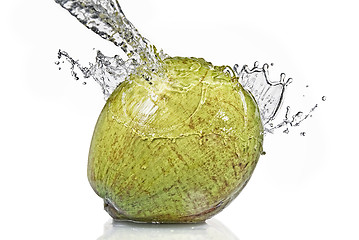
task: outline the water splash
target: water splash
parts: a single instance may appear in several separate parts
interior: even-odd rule
[[[70,65],[71,74],[75,80],[79,80],[79,78],[77,70],[81,72],[83,78],[87,79],[91,77],[101,86],[105,99],[107,99],[116,88],[120,84],[126,80],[128,76],[136,72],[138,66],[131,61],[125,61],[117,55],[113,57],[109,57],[104,55],[101,51],[97,51],[96,62],[94,63],[90,63],[88,67],[85,67],[80,64],[78,60],[74,60],[66,51],[59,50],[58,55],[58,59],[64,58]],[[60,62],[57,60],[56,64]]]
[[[307,111],[301,110],[291,114],[291,107],[287,105],[285,114],[282,120],[278,120],[278,113],[280,112],[284,99],[287,88],[294,80],[291,78],[286,78],[286,73],[281,73],[278,81],[273,81],[269,78],[269,64],[266,63],[261,67],[259,66],[259,62],[255,62],[253,68],[249,68],[246,64],[239,71],[239,66],[235,64],[234,69],[235,74],[239,79],[239,83],[248,91],[252,94],[258,105],[261,114],[261,118],[263,123],[265,135],[269,133],[272,134],[277,130],[284,129],[282,132],[286,134],[290,134],[290,129],[294,127],[299,127],[303,121],[307,120],[318,107],[317,103]],[[299,136],[306,136],[306,132],[301,132]],[[321,100],[326,101],[326,96],[322,96]],[[304,87],[308,88],[309,84]],[[273,62],[270,66],[273,66]]]
[[[142,37],[138,31],[133,25],[125,16],[117,0],[55,0],[55,2],[59,4],[74,16],[84,25],[103,38],[112,42],[117,46],[119,46],[127,55],[127,56],[139,65],[148,65],[156,68],[158,63],[166,55],[160,52],[158,53],[156,48],[146,38]]]
[[[146,38],[142,37],[138,31],[133,25],[125,16],[117,0],[54,0],[73,15],[84,25],[103,38],[112,42],[128,55],[126,60],[117,55],[112,57],[106,56],[100,51],[97,51],[96,61],[85,67],[80,64],[78,60],[74,60],[66,51],[59,50],[58,55],[58,60],[54,64],[59,65],[62,58],[70,63],[71,74],[75,80],[80,80],[78,70],[84,79],[93,78],[101,87],[106,100],[120,83],[124,82],[131,74],[142,74],[146,80],[150,81],[153,75],[162,76],[165,72],[162,68],[162,61],[169,56],[162,51],[157,51],[156,47],[149,42]],[[279,81],[271,81],[269,77],[269,64],[264,64],[261,68],[258,62],[255,62],[253,68],[249,68],[246,64],[241,69],[238,64],[233,67],[234,71],[230,67],[224,68],[224,71],[238,78],[238,82],[247,90],[252,93],[259,107],[264,127],[264,134],[273,133],[275,130],[284,128],[283,133],[289,134],[289,128],[298,126],[311,115],[318,105],[311,108],[307,114],[302,111],[297,112],[291,116],[289,106],[287,106],[284,119],[278,123],[273,123],[283,103],[285,93],[288,86],[292,81],[291,77],[287,79],[283,72],[280,76]],[[322,96],[322,101],[326,100],[326,96]],[[86,84],[85,80],[82,84]]]
[[[125,16],[117,0],[54,0],[80,21],[84,25],[103,38],[112,42],[122,50],[127,55],[128,59],[123,59],[117,55],[110,57],[106,56],[99,51],[97,53],[96,62],[88,67],[84,67],[77,62],[66,52],[60,50],[58,54],[60,60],[63,56],[71,65],[71,74],[78,81],[78,75],[74,68],[76,68],[82,72],[84,78],[93,77],[97,83],[101,86],[106,100],[114,89],[131,74],[141,71],[141,74],[146,75],[149,80],[153,74],[162,75],[161,62],[169,56],[162,51],[157,51],[156,47],[145,38],[141,36],[137,29],[133,25]]]
[[[295,127],[299,127],[301,123],[307,119],[309,117],[311,117],[313,112],[317,109],[318,105],[319,104],[315,104],[305,115],[303,111],[299,111],[293,114],[291,114],[291,107],[289,106],[286,107],[286,111],[285,116],[283,120],[276,124],[273,124],[273,122],[264,125],[265,130],[264,128],[265,133],[274,133],[275,130],[284,128],[286,129],[282,132],[287,134],[290,132],[289,128]],[[305,137],[305,133],[302,132],[300,135]]]
[[[234,70],[239,79],[240,84],[248,91],[251,92],[257,103],[260,110],[262,120],[264,124],[267,124],[273,120],[276,116],[282,104],[284,98],[284,94],[287,86],[292,82],[291,78],[286,79],[286,75],[282,73],[278,82],[272,82],[269,78],[269,70],[268,72],[269,65],[265,64],[261,67],[259,67],[259,63],[255,61],[254,67],[250,69],[247,65],[244,65],[240,71],[238,65],[234,65]]]

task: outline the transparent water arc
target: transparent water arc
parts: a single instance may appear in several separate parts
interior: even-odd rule
[[[244,65],[239,71],[239,65],[237,64],[233,67],[235,75],[239,78],[239,82],[247,91],[251,92],[257,103],[260,109],[262,120],[265,125],[272,121],[277,115],[283,103],[285,93],[288,86],[294,80],[291,78],[286,78],[286,73],[281,73],[280,76],[279,81],[271,81],[269,74],[269,64],[265,63],[261,68],[258,63],[260,62],[256,61],[251,69],[248,65]]]

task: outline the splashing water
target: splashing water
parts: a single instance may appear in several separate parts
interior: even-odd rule
[[[250,92],[256,100],[260,110],[262,120],[265,125],[274,119],[280,108],[282,103],[286,87],[292,82],[292,78],[286,79],[285,73],[282,73],[279,82],[271,82],[269,78],[269,73],[268,71],[269,65],[264,63],[263,67],[259,67],[259,63],[255,61],[253,69],[251,69],[246,65],[238,72],[238,65],[234,65],[235,74],[239,77],[239,81],[244,88]]]
[[[142,74],[146,80],[150,81],[153,75],[161,76],[166,73],[161,66],[162,61],[168,57],[162,50],[158,51],[146,38],[142,37],[138,31],[133,25],[125,16],[117,0],[54,0],[73,15],[84,25],[103,38],[112,42],[127,54],[128,59],[123,59],[117,55],[110,57],[104,55],[101,51],[97,51],[96,62],[90,63],[88,67],[82,66],[79,62],[75,60],[65,51],[59,50],[58,55],[59,60],[55,62],[56,66],[60,64],[60,59],[64,58],[71,66],[71,74],[76,80],[80,80],[76,70],[80,71],[85,79],[92,77],[101,87],[106,100],[120,83],[125,81],[131,74],[138,73]],[[297,127],[302,122],[308,118],[317,107],[317,103],[306,115],[301,111],[291,115],[289,106],[287,106],[285,117],[280,123],[274,124],[273,120],[275,119],[282,105],[286,89],[293,80],[290,78],[286,79],[286,75],[282,73],[278,82],[272,82],[269,78],[269,64],[264,64],[261,68],[257,61],[252,69],[246,65],[241,68],[237,65],[232,68],[226,67],[224,71],[237,77],[239,82],[247,91],[251,92],[259,107],[264,128],[264,134],[268,133],[272,133],[277,129],[285,128],[284,133],[289,134],[289,127]],[[301,132],[300,136],[305,136],[305,132]],[[327,97],[323,96],[322,100],[325,101]]]
[[[158,63],[164,55],[159,54],[154,46],[145,38],[141,36],[137,30],[125,16],[117,0],[54,0],[74,16],[84,25],[103,38],[112,42],[117,46],[119,46],[136,65],[143,65],[156,68],[158,67]]]
[[[126,78],[137,70],[137,65],[132,61],[126,60],[121,59],[117,54],[113,57],[108,57],[101,53],[101,51],[97,51],[96,62],[94,63],[90,63],[90,67],[85,67],[81,65],[78,61],[74,60],[66,51],[59,50],[58,55],[58,59],[65,58],[70,64],[71,74],[75,80],[79,80],[78,74],[75,69],[79,69],[85,79],[92,77],[101,87],[106,100],[116,88],[119,84],[126,80]],[[58,63],[59,61],[55,62]]]
[[[137,30],[125,16],[117,0],[54,0],[74,16],[84,25],[103,38],[112,42],[127,54],[128,59],[124,60],[117,55],[113,57],[108,57],[98,51],[96,58],[96,63],[92,64],[88,67],[81,66],[78,61],[75,61],[67,52],[59,50],[58,55],[59,60],[63,57],[71,64],[71,75],[78,81],[78,75],[75,70],[75,66],[80,70],[85,78],[92,77],[101,86],[106,100],[114,89],[130,75],[139,71],[150,79],[152,74],[161,75],[161,62],[168,56],[161,51],[157,52],[156,48],[145,38],[141,36]]]
[[[305,120],[309,117],[311,117],[312,112],[318,107],[318,104],[316,104],[311,108],[307,114],[305,114],[301,111],[299,111],[292,115],[290,113],[290,106],[287,106],[286,109],[285,118],[279,123],[275,125],[272,123],[267,124],[269,125],[265,125],[265,132],[268,133],[273,133],[275,129],[280,129],[286,127],[286,129],[282,132],[288,134],[289,132],[289,128],[294,127],[298,127]],[[301,136],[305,136],[305,132],[301,132],[300,134]]]

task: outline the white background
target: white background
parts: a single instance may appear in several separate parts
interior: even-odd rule
[[[188,0],[176,1],[154,0],[120,0],[123,11],[144,36],[171,55],[202,57],[216,64],[251,64],[255,61],[274,63],[271,74],[274,81],[282,71],[294,79],[287,96],[295,102],[298,109],[306,111],[317,102],[320,106],[299,130],[294,129],[289,136],[280,132],[265,138],[266,155],[262,157],[249,184],[233,203],[206,225],[183,227],[145,227],[141,225],[126,225],[116,228],[111,226],[110,218],[102,208],[102,200],[95,195],[87,181],[86,172],[88,151],[93,129],[104,102],[99,86],[90,81],[86,86],[72,79],[67,64],[60,72],[55,64],[58,49],[67,50],[71,55],[85,64],[94,60],[96,48],[110,55],[120,52],[117,48],[94,34],[53,1],[5,1],[1,6],[0,69],[0,194],[0,239],[99,239],[155,239],[231,239],[252,240],[267,239],[359,239],[359,162],[357,142],[358,128],[358,66],[359,46],[358,27],[359,19],[357,1],[304,0],[300,1],[242,1],[228,0],[216,1]],[[306,132],[305,138],[298,134],[302,131]],[[321,101],[322,96],[328,97],[325,102]]]

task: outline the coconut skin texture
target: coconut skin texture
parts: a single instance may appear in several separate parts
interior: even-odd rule
[[[262,152],[263,130],[258,107],[251,94],[244,90],[235,78],[223,72],[224,67],[216,67],[202,59],[174,57],[164,60],[164,67],[167,77],[153,77],[150,82],[141,76],[133,75],[126,81],[119,85],[109,98],[100,115],[94,131],[89,153],[88,178],[93,189],[105,201],[105,210],[116,220],[126,220],[142,222],[171,223],[202,222],[216,214],[231,202],[241,191],[249,180]]]

